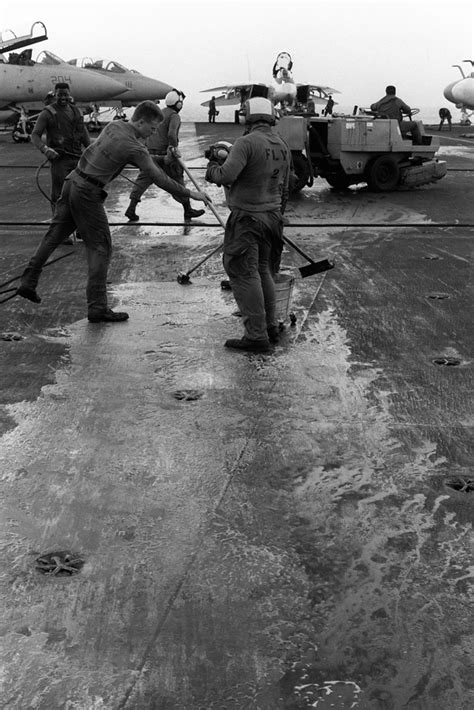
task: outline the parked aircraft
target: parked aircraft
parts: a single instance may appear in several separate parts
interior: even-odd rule
[[[141,101],[148,100],[158,101],[165,98],[166,94],[174,88],[168,84],[146,76],[135,70],[129,69],[114,60],[100,59],[94,60],[88,57],[81,59],[70,59],[68,64],[91,72],[96,76],[104,76],[120,83],[125,87],[125,92],[116,97],[116,101],[122,107],[134,106]],[[114,105],[109,101],[96,103],[109,106]]]
[[[32,49],[25,49],[19,53],[11,51],[8,57],[4,53],[0,54],[0,119],[14,125],[12,136],[15,141],[27,140],[32,128],[31,122],[43,107],[45,98],[57,82],[67,82],[70,86],[72,95],[77,103],[91,103],[120,95],[126,92],[126,88],[120,83],[107,76],[95,75],[91,76],[90,72],[71,66],[50,52],[42,51],[35,62],[32,58]],[[0,50],[9,50],[47,39],[46,27],[40,21],[33,25],[31,34],[0,41]],[[34,27],[40,24],[44,31],[42,35],[34,36]]]
[[[215,99],[216,106],[239,105],[241,110],[245,101],[249,98],[257,96],[263,96],[272,100],[281,113],[285,113],[306,110],[313,113],[316,105],[325,105],[330,94],[340,93],[335,89],[318,84],[296,84],[292,74],[293,63],[289,52],[280,52],[277,57],[272,69],[272,79],[269,84],[259,83],[252,83],[230,84],[204,90],[200,93],[219,92],[224,92]],[[209,100],[200,104],[208,108]]]
[[[469,118],[474,110],[474,70],[467,77],[463,69],[460,65],[452,65],[458,68],[463,78],[449,84],[444,90],[444,95],[447,100],[455,104],[457,108],[461,109],[461,124],[470,124]],[[463,60],[471,65],[472,69],[474,66],[473,60]]]

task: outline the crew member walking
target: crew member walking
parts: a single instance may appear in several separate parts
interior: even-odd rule
[[[150,176],[150,181],[175,196],[185,200],[191,198],[205,202],[207,198],[203,192],[191,191],[171,179],[153,162],[143,141],[156,131],[163,117],[161,110],[153,101],[145,101],[137,106],[130,122],[118,121],[110,122],[103,130],[97,139],[83,153],[76,168],[66,178],[49,228],[38,248],[22,275],[17,294],[38,304],[41,300],[36,291],[42,268],[51,254],[76,227],[80,229],[87,253],[88,269],[87,293],[88,319],[92,322],[115,322],[129,319],[126,312],[114,312],[107,306],[107,275],[112,251],[111,236],[104,204],[107,194],[104,189],[122,170],[127,164],[132,164]]]
[[[181,120],[179,113],[183,107],[184,95],[176,90],[172,90],[165,97],[166,107],[162,110],[163,119],[155,133],[151,134],[146,143],[155,163],[171,178],[184,187],[184,172],[179,160],[181,156],[178,149]],[[130,194],[130,203],[124,215],[131,221],[136,221],[140,218],[136,213],[136,206],[140,201],[143,194],[153,182],[148,171],[141,171],[136,180],[136,184]],[[174,198],[184,206],[184,220],[189,221],[193,218],[201,216],[205,211],[201,209],[192,209],[189,198],[174,194]]]
[[[279,329],[275,311],[276,303],[274,275],[278,270],[283,246],[283,212],[287,200],[291,158],[287,144],[274,132],[272,126],[275,122],[274,106],[270,100],[258,97],[250,99],[245,103],[247,133],[236,140],[225,162],[221,165],[213,157],[212,148],[205,179],[218,185],[226,185],[227,200],[231,213],[226,224],[224,241],[223,262],[236,301],[242,316],[244,335],[241,339],[230,339],[225,342],[226,347],[253,352],[268,352],[271,343],[278,343]]]

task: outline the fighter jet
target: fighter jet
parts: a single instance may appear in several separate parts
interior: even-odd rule
[[[459,65],[452,65],[459,68],[462,78],[446,86],[443,93],[445,98],[449,101],[455,104],[457,108],[461,109],[461,124],[470,124],[469,118],[474,110],[474,70],[466,77],[463,68]],[[474,68],[474,62],[471,60],[462,60],[472,65],[471,68]]]
[[[314,110],[315,105],[325,105],[330,94],[339,93],[336,89],[318,84],[305,84],[295,83],[292,72],[293,63],[289,52],[280,52],[277,57],[272,69],[272,79],[269,84],[261,83],[252,83],[230,84],[204,90],[200,93],[219,92],[224,92],[215,99],[216,106],[237,105],[242,109],[245,101],[250,98],[257,96],[262,96],[271,99],[280,112],[286,113],[301,110]],[[209,107],[209,99],[200,105]]]
[[[112,99],[113,103],[109,100],[102,102],[95,102],[101,105],[111,106],[117,104],[122,107],[136,106],[141,101],[148,100],[157,101],[164,98],[173,87],[162,81],[148,77],[135,70],[127,68],[115,60],[101,59],[94,60],[88,57],[80,59],[70,59],[68,64],[88,71],[96,77],[104,76],[122,84],[123,92]]]
[[[0,74],[2,78],[0,92],[0,108],[4,108],[21,105],[29,108],[34,108],[33,104],[40,102],[42,107],[44,99],[48,92],[54,89],[54,85],[59,82],[66,82],[70,85],[71,93],[77,103],[100,101],[126,92],[126,88],[121,83],[100,75],[93,76],[87,71],[73,67],[56,55],[48,51],[42,51],[34,62],[31,56],[33,50],[27,49],[18,54],[10,54],[7,60],[4,54],[0,55]]]
[[[16,123],[12,134],[15,141],[27,140],[32,127],[31,122],[43,107],[45,98],[58,82],[67,82],[70,86],[72,95],[77,103],[92,103],[125,93],[126,89],[122,84],[109,77],[98,75],[91,76],[90,72],[71,66],[51,52],[42,51],[35,62],[32,58],[32,49],[25,49],[19,53],[11,51],[7,58],[5,53],[0,54],[0,122]],[[47,39],[47,32],[43,23],[37,21],[32,27],[30,35],[0,40],[0,49],[4,52]],[[42,35],[34,36],[35,25],[41,25],[44,31]]]

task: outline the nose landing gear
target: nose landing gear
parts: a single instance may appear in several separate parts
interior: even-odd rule
[[[30,141],[34,125],[32,121],[22,117],[20,117],[18,121],[14,127],[12,131],[12,138],[15,143],[28,142]]]

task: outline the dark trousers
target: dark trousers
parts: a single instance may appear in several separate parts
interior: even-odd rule
[[[152,155],[152,159],[167,175],[178,183],[184,186],[184,171],[178,160],[173,159],[169,162],[165,162],[165,155]],[[148,172],[140,171],[135,182],[136,183],[130,194],[130,200],[136,203],[140,201],[141,197],[153,182]],[[191,209],[189,198],[183,198],[172,196],[176,201],[183,205],[185,212]]]
[[[65,180],[51,223],[36,252],[29,262],[21,278],[21,284],[31,289],[36,289],[43,267],[51,254],[77,228],[81,233],[86,250],[88,266],[88,277],[86,289],[88,316],[104,312],[107,308],[107,295],[106,286],[108,269],[112,252],[111,236],[106,213],[103,205],[107,193],[99,187],[90,184],[79,177],[71,176]]]
[[[60,195],[65,179],[70,172],[75,169],[79,159],[71,156],[61,156],[51,162],[50,170],[51,168],[51,199],[53,212]]]
[[[234,297],[242,316],[242,321],[245,331],[245,337],[252,340],[268,339],[267,328],[278,324],[275,313],[276,301],[274,278],[275,270],[279,265],[281,233],[281,221],[275,220],[275,229],[271,229],[261,221],[247,213],[231,214],[226,225],[223,255],[223,264],[231,285]]]

